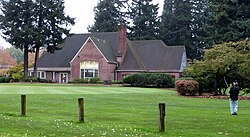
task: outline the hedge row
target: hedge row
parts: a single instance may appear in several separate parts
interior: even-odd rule
[[[10,82],[12,78],[10,77],[0,77],[0,83],[9,83]]]
[[[101,79],[97,78],[84,79],[82,78],[78,78],[74,79],[75,80],[68,82],[71,83],[89,83],[94,84],[101,83],[103,82],[99,80]]]
[[[163,87],[170,88],[174,87],[174,78],[172,78],[172,76],[166,74],[156,73],[142,73],[140,74],[136,74],[130,75],[124,78],[123,79],[123,83],[128,84],[132,85],[130,86],[147,87]]]

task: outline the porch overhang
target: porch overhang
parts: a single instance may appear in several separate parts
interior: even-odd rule
[[[49,71],[60,72],[64,71],[63,72],[67,71],[71,71],[71,68],[69,67],[47,67],[49,68],[44,67],[40,67],[36,69],[39,71]],[[30,68],[29,70],[34,70],[34,68]]]

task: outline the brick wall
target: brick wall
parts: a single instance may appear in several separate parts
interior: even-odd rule
[[[115,70],[116,66],[115,64],[109,64],[105,59],[97,48],[90,39],[89,41],[85,43],[85,44],[78,54],[76,56],[72,62],[71,63],[71,74],[69,78],[69,80],[72,80],[76,78],[80,78],[80,62],[87,61],[95,61],[99,63],[99,78],[102,80],[112,80],[113,76],[112,76]]]

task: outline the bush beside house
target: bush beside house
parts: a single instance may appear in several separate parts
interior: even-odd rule
[[[136,74],[130,75],[124,78],[123,79],[123,83],[128,84],[132,85],[130,86],[145,87],[161,87],[170,88],[174,87],[174,78],[171,76],[166,74],[154,73],[142,73],[140,74]]]

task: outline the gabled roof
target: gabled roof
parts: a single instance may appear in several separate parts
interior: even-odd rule
[[[37,66],[40,67],[46,67],[44,68],[51,67],[70,67],[70,62],[83,45],[88,38],[90,37],[95,41],[97,45],[104,54],[107,59],[110,59],[111,62],[115,60],[114,59],[113,55],[117,53],[115,51],[112,55],[108,55],[109,52],[118,50],[117,49],[117,32],[105,32],[101,33],[95,33],[79,34],[75,34],[66,38],[64,43],[62,45],[62,49],[60,50],[55,51],[55,53],[54,54],[50,54],[46,52],[39,58]],[[106,47],[108,47],[108,49],[104,49],[104,48],[100,46],[101,44],[105,43]],[[97,39],[101,40],[99,41],[99,43]]]
[[[142,71],[151,72],[149,71],[158,72],[181,71],[181,68],[183,60],[183,55],[186,54],[184,46],[167,46],[160,40],[151,40],[131,41],[128,39],[126,39],[126,43],[127,51],[124,58],[123,62],[119,66],[117,71]],[[101,53],[108,62],[116,63],[117,62],[116,58],[117,54],[118,34],[117,32],[103,32],[101,33],[97,33],[77,34],[67,37],[65,41],[62,45],[62,49],[57,51],[53,54],[45,53],[39,58],[37,66],[41,68],[61,68],[65,67],[70,68],[70,63],[84,45],[85,42],[89,39],[91,40]]]
[[[185,51],[185,47],[183,46],[167,46],[160,40],[144,40],[140,41],[133,41],[127,50],[127,56],[126,54],[123,64],[117,69],[121,71],[124,70],[138,70],[149,71],[153,71],[157,72],[174,70],[177,71],[181,69],[182,58]]]

